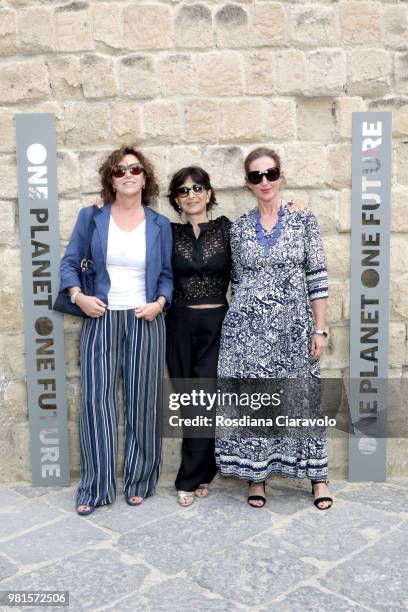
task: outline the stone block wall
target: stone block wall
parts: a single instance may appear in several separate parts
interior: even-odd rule
[[[234,218],[255,204],[243,187],[243,157],[255,145],[266,144],[275,147],[282,156],[287,196],[308,197],[322,227],[330,277],[329,346],[322,363],[324,376],[340,377],[347,368],[349,332],[351,112],[366,110],[392,110],[394,131],[392,201],[390,375],[407,378],[408,255],[408,4],[402,0],[313,0],[309,2],[257,0],[142,0],[138,1],[0,0],[0,259],[3,278],[0,293],[1,412],[0,417],[0,480],[30,479],[18,221],[14,115],[19,112],[53,112],[57,117],[61,235],[63,246],[68,239],[79,207],[92,203],[98,191],[97,167],[104,155],[122,142],[136,142],[154,162],[160,180],[161,196],[156,208],[172,217],[165,195],[170,174],[183,165],[197,162],[209,171],[220,203],[217,212]],[[66,320],[67,391],[73,471],[78,467],[77,421],[80,392],[78,370],[78,321]],[[389,473],[408,475],[407,445],[405,440],[389,440]],[[333,476],[346,474],[346,440],[341,438],[329,442]],[[167,445],[167,469],[175,466],[177,451],[174,441]]]

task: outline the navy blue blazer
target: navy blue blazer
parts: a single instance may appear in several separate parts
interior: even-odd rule
[[[145,206],[146,230],[146,259],[145,282],[147,302],[154,302],[159,296],[163,296],[167,299],[166,307],[170,306],[173,289],[173,276],[171,264],[172,248],[172,232],[169,220],[164,216]],[[112,284],[106,266],[108,235],[111,205],[106,203],[103,207],[96,212],[94,219],[95,228],[93,234],[91,244],[91,257],[95,274],[95,288],[94,295],[99,298],[108,305],[108,293]],[[85,243],[89,225],[93,212],[93,206],[80,209],[74,229],[64,255],[61,261],[60,273],[61,277],[60,292],[74,286],[80,286],[79,265],[84,256]]]

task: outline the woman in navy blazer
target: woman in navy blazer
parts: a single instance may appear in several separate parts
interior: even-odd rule
[[[124,146],[109,155],[99,170],[102,186],[101,196],[106,204],[97,211],[90,207],[81,210],[61,264],[61,291],[68,291],[72,301],[86,314],[81,332],[80,349],[82,400],[80,423],[80,476],[76,504],[78,515],[88,515],[98,506],[112,503],[116,496],[116,471],[119,377],[123,374],[125,414],[124,492],[127,503],[132,506],[141,504],[144,498],[154,493],[161,465],[161,439],[159,435],[159,425],[164,358],[164,334],[163,309],[170,305],[173,287],[171,262],[172,234],[169,220],[147,207],[159,193],[152,165],[142,153],[133,147]],[[92,269],[95,273],[93,297],[81,293],[79,273],[90,223],[95,223],[91,244]]]
[[[172,270],[168,256],[172,249],[172,235],[168,219],[145,205],[144,209],[146,220],[146,255],[146,297],[148,302],[154,302],[158,295],[166,296],[166,310],[171,302],[173,287],[173,279]],[[107,249],[111,205],[106,201],[104,206],[98,209],[93,220],[95,227],[91,243],[93,268],[95,272],[95,296],[107,304],[107,297],[110,287],[110,280],[106,265]],[[60,292],[70,287],[79,285],[79,263],[84,255],[84,246],[86,239],[87,229],[94,213],[92,205],[80,210],[71,238],[61,262],[61,283]]]

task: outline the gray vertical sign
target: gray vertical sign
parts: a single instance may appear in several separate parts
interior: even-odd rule
[[[387,400],[389,320],[390,195],[392,142],[391,113],[387,112],[372,113],[353,113],[352,138],[351,287],[350,360],[350,409],[353,426],[349,438],[349,479],[353,481],[382,481],[386,479]]]
[[[69,485],[68,439],[64,360],[63,316],[52,310],[53,301],[58,291],[60,254],[55,116],[51,114],[16,114],[17,163],[18,181],[20,232],[23,285],[24,323],[32,473],[33,486]]]

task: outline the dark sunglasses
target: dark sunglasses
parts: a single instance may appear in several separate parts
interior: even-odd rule
[[[198,194],[202,193],[205,188],[201,185],[197,184],[194,184],[190,187],[179,187],[176,189],[176,193],[178,197],[184,198],[188,196],[190,192],[190,191],[194,194]]]
[[[260,184],[265,176],[267,180],[272,182],[277,180],[280,176],[280,172],[279,168],[275,167],[274,168],[270,168],[263,172],[259,171],[252,171],[248,172],[247,176],[247,180],[250,184],[255,185]]]
[[[111,173],[113,177],[117,178],[121,178],[125,176],[127,171],[133,176],[140,175],[144,170],[143,164],[133,163],[135,164],[130,164],[126,166],[118,165],[113,168]]]

